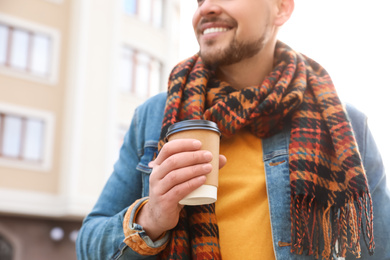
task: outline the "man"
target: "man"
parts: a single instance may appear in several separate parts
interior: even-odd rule
[[[139,107],[124,141],[119,160],[94,209],[85,220],[77,242],[77,251],[79,259],[329,259],[346,258],[390,259],[390,246],[388,240],[390,233],[389,208],[390,196],[386,186],[383,164],[361,113],[350,107],[346,110],[339,100],[329,76],[322,67],[307,57],[296,52],[277,40],[278,29],[288,20],[294,8],[294,0],[198,0],[198,7],[193,18],[194,29],[200,48],[200,53],[176,66],[171,73],[168,94],[158,95]],[[212,153],[202,150],[198,140],[184,139],[164,143],[164,138],[168,127],[178,121],[199,118],[215,121],[222,132],[218,197],[216,204],[188,207],[180,206],[179,201],[205,182],[205,177],[211,170]]]

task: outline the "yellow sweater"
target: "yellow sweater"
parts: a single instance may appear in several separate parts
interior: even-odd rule
[[[244,259],[248,260],[255,259],[275,259],[273,249],[269,210],[266,190],[265,173],[263,159],[261,140],[252,134],[247,130],[242,130],[229,139],[222,139],[220,153],[227,157],[227,164],[220,170],[219,177],[218,199],[216,203],[216,212],[220,235],[220,242],[222,255],[222,259],[227,260],[231,259],[235,260],[240,259]]]

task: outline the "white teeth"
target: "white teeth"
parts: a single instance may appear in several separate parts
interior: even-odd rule
[[[223,32],[228,30],[227,28],[217,27],[215,28],[208,28],[203,31],[203,35],[209,34],[210,33],[219,32]]]

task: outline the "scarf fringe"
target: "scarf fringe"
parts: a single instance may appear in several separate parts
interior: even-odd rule
[[[347,252],[352,253],[356,258],[360,258],[361,250],[360,240],[363,239],[370,255],[374,254],[373,224],[372,199],[369,192],[362,195],[356,194],[345,203],[343,207],[337,208],[334,205],[322,206],[316,198],[300,195],[292,196],[291,211],[291,242],[292,240],[291,252],[300,255],[304,253],[308,255],[312,255],[317,259],[331,259],[333,253],[339,257],[346,257]]]

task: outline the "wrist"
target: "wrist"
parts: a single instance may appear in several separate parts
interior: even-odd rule
[[[165,235],[166,231],[160,228],[156,225],[156,221],[154,221],[151,215],[151,211],[149,207],[149,203],[145,202],[138,210],[136,214],[135,223],[136,223],[141,226],[145,232],[150,238],[153,241],[160,239],[161,237]]]
[[[123,220],[123,229],[125,237],[123,242],[129,246],[133,251],[141,255],[156,255],[164,249],[168,243],[169,239],[169,234],[165,233],[161,238],[154,242],[148,235],[141,225],[136,220],[138,214],[146,203],[149,198],[143,198],[136,201],[128,208]]]

